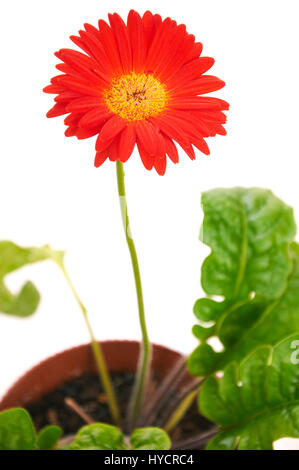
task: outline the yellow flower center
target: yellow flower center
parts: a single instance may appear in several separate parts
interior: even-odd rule
[[[128,121],[142,120],[150,116],[156,115],[163,111],[166,106],[168,99],[167,92],[164,85],[157,79],[151,75],[142,73],[139,74],[133,73],[121,76],[120,78],[113,79],[111,86],[104,91],[104,98],[108,107],[113,113],[117,114],[124,119]]]

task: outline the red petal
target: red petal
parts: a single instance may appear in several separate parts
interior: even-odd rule
[[[155,158],[151,156],[149,156],[142,146],[142,144],[141,143],[137,141],[137,145],[140,157],[144,166],[147,170],[151,170],[153,168],[154,164]]]
[[[137,136],[146,152],[150,155],[154,156],[156,155],[157,147],[157,134],[154,127],[151,123],[146,121],[140,120],[141,121],[136,121],[135,127]]]
[[[108,158],[107,151],[102,151],[104,152],[97,152],[95,157],[94,166],[97,168],[101,166],[105,161]]]
[[[214,59],[209,57],[203,57],[192,60],[179,69],[176,74],[166,81],[167,85],[171,88],[179,87],[180,84],[185,84],[193,80],[197,79],[204,73],[211,68],[214,63]]]
[[[66,114],[67,112],[65,108],[65,105],[63,104],[57,103],[59,104],[56,104],[50,109],[46,115],[49,118],[51,118]]]
[[[166,160],[166,156],[162,157],[159,157],[155,159],[155,161],[154,166],[158,174],[162,176],[163,175],[165,174],[167,161]]]
[[[209,133],[209,129],[201,118],[202,112],[200,111],[196,113],[190,113],[187,111],[175,110],[171,110],[166,118],[189,136],[197,136],[199,133],[208,137]],[[195,114],[197,115],[195,120]]]
[[[109,118],[112,115],[107,108],[103,106],[104,107],[97,107],[87,112],[81,119],[79,123],[80,128],[81,127],[89,128],[91,127],[95,127],[99,125]]]
[[[79,122],[83,115],[81,114],[83,113],[71,113],[64,119],[64,123],[73,127],[77,127]]]
[[[173,73],[172,65],[175,65],[175,67],[180,67],[181,64],[178,64],[178,59],[181,58],[183,64],[185,55],[184,53],[184,49],[186,46],[186,39],[188,42],[188,37],[185,25],[180,25],[174,28],[172,27],[169,29],[167,43],[163,49],[163,53],[160,57],[160,61],[157,65],[155,69],[155,73],[159,74],[164,81],[165,75],[162,71],[166,71],[166,76]]]
[[[114,161],[113,162],[119,159],[119,155],[118,151],[119,145],[119,134],[112,142],[109,147],[108,152],[110,161]]]
[[[126,128],[123,131],[120,136],[119,145],[119,159],[121,162],[125,162],[128,160],[132,153],[136,142],[136,136],[133,124],[128,124]]]
[[[161,158],[165,156],[166,152],[166,146],[165,141],[162,135],[158,129],[156,129],[157,143],[156,157],[160,157]]]
[[[75,62],[83,67],[87,68],[91,70],[98,67],[98,65],[96,61],[84,54],[78,51],[72,49],[66,48],[64,48],[59,50],[59,51],[55,53],[55,56],[61,60],[66,63],[70,63],[71,66],[74,62]]]
[[[79,47],[90,56],[93,58],[95,58],[91,53],[90,49],[87,46],[85,42],[81,37],[76,37],[78,36],[71,35],[70,38],[72,42]]]
[[[111,143],[114,138],[124,129],[126,125],[126,121],[122,119],[117,115],[115,115],[107,121],[102,128],[96,142],[96,150],[99,151],[105,150]]]
[[[72,100],[67,106],[68,113],[69,112],[84,112],[88,111],[93,108],[94,108],[100,105],[98,104],[103,104],[99,97],[83,97]]]
[[[182,142],[184,145],[188,145],[189,141],[187,137],[183,134],[182,133],[180,127],[172,122],[167,116],[161,115],[150,119],[153,123],[158,125],[158,126],[163,132],[165,134],[172,139],[173,139],[181,145]]]
[[[178,151],[173,141],[170,139],[165,135],[163,137],[165,141],[166,152],[169,157],[173,162],[174,163],[178,163],[179,161],[179,156]]]
[[[58,83],[63,85],[71,90],[76,91],[85,95],[92,96],[100,96],[101,92],[100,87],[91,87],[83,82],[73,77],[66,75],[62,75],[57,78]]]
[[[208,121],[205,122],[205,123],[209,130],[209,136],[214,136],[217,134],[222,135],[226,135],[226,131],[222,125],[216,122]]]
[[[84,139],[89,138],[99,133],[98,127],[97,129],[90,129],[78,128],[76,134],[76,135],[79,140],[83,140]]]
[[[221,89],[226,83],[216,77],[212,76],[205,75],[197,79],[192,81],[184,86],[177,87],[173,92],[175,96],[204,94]]]
[[[86,44],[86,48],[90,51],[89,55],[94,58],[101,70],[102,75],[105,80],[109,82],[113,69],[110,61],[107,56],[102,43],[94,34],[89,31],[80,31],[81,40]]]
[[[143,71],[144,62],[145,58],[146,47],[145,43],[144,30],[141,18],[138,13],[131,9],[128,16],[127,24],[130,40],[132,51],[132,67],[135,72]]]
[[[213,123],[213,128],[214,126],[215,131],[217,134],[225,136],[227,133],[226,129],[220,124]]]
[[[49,85],[44,88],[43,87],[43,92],[51,94],[63,93],[62,92],[66,90],[65,89],[64,87],[56,85],[51,85],[53,84]]]
[[[214,98],[214,101],[209,101],[213,98],[209,98],[198,96],[191,97],[185,96],[187,97],[179,97],[175,98],[170,102],[168,106],[175,109],[200,111],[203,110],[205,111],[219,109],[224,109],[220,99]]]
[[[160,15],[153,15],[150,11],[146,11],[142,17],[142,21],[144,28],[145,39],[146,51],[148,51],[150,47],[154,37],[158,29],[162,22],[162,19]]]
[[[108,15],[111,27],[114,33],[115,38],[118,46],[119,54],[122,65],[123,71],[126,73],[131,72],[132,68],[132,55],[130,42],[128,33],[126,25],[122,19],[119,15],[115,13],[115,14],[111,15],[111,14]]]
[[[196,157],[195,154],[194,150],[191,144],[187,145],[181,143],[179,144],[185,152],[189,157],[191,160],[195,160]]]
[[[193,137],[186,134],[186,128],[188,131],[190,127],[189,124],[185,124],[185,130],[182,126],[184,122],[174,118],[168,117],[163,119],[159,118],[159,124],[164,133],[171,138],[177,141],[179,144],[191,159],[195,159],[195,155],[194,150],[190,142]],[[158,120],[157,117],[154,119]]]
[[[80,96],[78,93],[71,91],[66,91],[62,93],[55,97],[54,101],[58,103],[62,103],[65,105],[67,105],[70,101],[75,99],[79,97]]]
[[[99,28],[101,37],[101,41],[108,58],[112,66],[113,72],[114,70],[115,75],[122,73],[122,68],[121,64],[118,50],[113,33],[111,29],[105,21],[99,19]]]
[[[176,38],[170,38],[169,42],[169,46],[168,53],[163,61],[165,63],[161,72],[161,77],[164,82],[167,78],[171,76],[176,76],[176,75],[181,67],[185,62],[186,54],[190,49],[194,42],[194,37],[185,33],[183,34],[183,40],[179,40],[177,49],[172,41],[176,42]],[[168,56],[172,59],[168,63],[167,56]]]
[[[150,46],[146,62],[146,69],[150,70],[155,70],[157,66],[160,62],[165,50],[166,45],[169,44],[169,38],[170,32],[173,27],[172,19],[166,18],[159,27],[156,33]]]
[[[210,153],[209,147],[208,146],[204,139],[202,137],[198,136],[195,140],[195,138],[192,139],[192,144],[197,148],[203,153],[206,155],[209,155]]]
[[[194,43],[194,44],[190,51],[189,52],[186,56],[185,61],[186,63],[191,60],[195,58],[200,56],[202,52],[203,47],[202,43],[197,42],[199,43]]]
[[[103,81],[101,76],[101,72],[98,67],[97,63],[88,57],[78,51],[74,51],[70,49],[62,49],[54,54],[57,56],[57,57],[68,65],[76,72],[80,74],[84,78],[94,84],[100,83],[100,85]],[[98,69],[98,73],[94,72]]]
[[[201,111],[200,114],[200,118],[206,121],[218,122],[219,123],[223,124],[225,123],[227,119],[225,114],[223,112],[219,111],[218,112],[212,111],[207,111],[205,112]]]
[[[81,77],[79,73],[74,72],[74,70],[66,64],[64,63],[59,63],[55,65],[56,69],[65,74],[67,74],[71,75],[80,79]]]
[[[67,137],[71,137],[76,135],[77,128],[75,127],[68,127],[65,131],[65,136]]]

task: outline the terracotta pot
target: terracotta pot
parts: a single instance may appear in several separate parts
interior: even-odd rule
[[[59,353],[45,360],[37,365],[22,376],[6,393],[0,401],[0,411],[13,407],[19,406],[24,407],[39,400],[43,396],[59,387],[64,383],[77,377],[97,371],[96,369],[91,349],[90,344],[85,344]],[[133,372],[136,370],[139,348],[139,343],[134,341],[106,341],[101,343],[108,367],[111,372]],[[183,357],[180,353],[159,345],[153,345],[153,357],[152,368],[157,378],[162,380],[179,358]],[[185,376],[184,382],[185,384],[192,380],[191,376]]]

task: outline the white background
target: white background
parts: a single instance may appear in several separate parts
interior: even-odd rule
[[[94,138],[79,142],[74,138],[64,138],[63,118],[48,120],[44,116],[52,104],[52,96],[43,94],[41,90],[56,73],[54,51],[64,47],[72,47],[69,35],[76,34],[85,21],[96,25],[99,18],[106,18],[107,13],[116,11],[125,16],[132,7],[142,13],[148,8],[186,24],[188,29],[204,46],[204,54],[216,57],[216,63],[212,71],[228,84],[218,95],[231,103],[227,126],[228,136],[209,139],[211,157],[200,154],[194,163],[182,151],[180,164],[170,164],[164,177],[144,169],[136,153],[126,165],[126,180],[131,224],[140,258],[149,333],[152,340],[189,354],[196,343],[190,331],[194,321],[192,310],[194,302],[200,295],[200,265],[208,250],[197,241],[201,219],[200,192],[218,186],[259,186],[269,188],[295,208],[299,219],[298,178],[298,12],[298,0],[255,0],[163,1],[109,1],[109,8],[97,0],[10,1],[1,3],[1,69],[0,79],[1,159],[0,163],[1,239],[10,239],[24,246],[50,243],[54,248],[67,249],[67,268],[82,298],[87,305],[97,338],[140,338],[136,301],[131,267],[122,229],[116,189],[115,164],[108,162],[99,169],[93,168]],[[89,340],[80,312],[58,269],[50,261],[21,270],[8,278],[8,286],[16,290],[26,279],[31,279],[40,290],[43,298],[37,313],[29,319],[21,320],[0,316],[0,394],[23,372],[48,355]]]

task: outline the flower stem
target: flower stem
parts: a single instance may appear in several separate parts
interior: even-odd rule
[[[60,261],[57,263],[60,268],[82,312],[84,320],[88,330],[90,336],[92,349],[96,363],[100,379],[107,397],[108,403],[109,408],[113,419],[116,424],[120,424],[121,419],[119,409],[117,404],[115,395],[105,360],[100,344],[96,340],[88,317],[87,310],[80,298],[67,272],[63,261]]]
[[[117,160],[116,164],[117,172],[117,177],[118,191],[122,217],[125,234],[127,243],[131,258],[135,281],[137,295],[139,315],[139,319],[142,335],[142,342],[140,355],[135,384],[129,410],[129,428],[133,427],[136,423],[140,414],[148,378],[151,359],[151,346],[147,331],[145,316],[142,287],[137,255],[135,246],[132,237],[129,224],[129,219],[127,209],[123,163]]]

